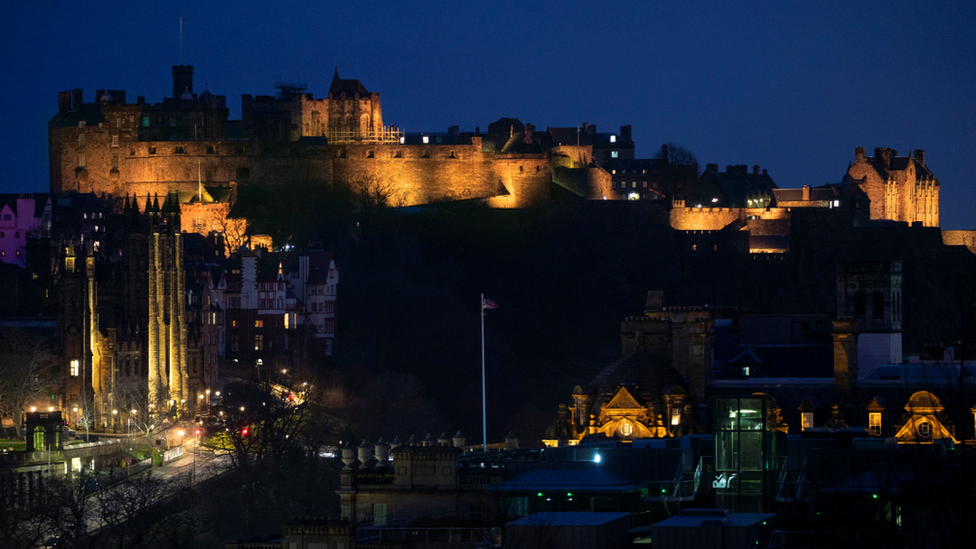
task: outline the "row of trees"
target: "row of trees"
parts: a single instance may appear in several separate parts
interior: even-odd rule
[[[9,493],[0,498],[0,536],[6,549],[24,549],[47,545],[56,539],[59,547],[77,548],[94,546],[117,549],[131,548],[180,547],[172,540],[190,537],[200,528],[198,521],[172,515],[169,506],[175,501],[187,497],[189,485],[186,477],[165,478],[152,473],[127,476],[112,483],[96,472],[83,470],[68,476],[49,476],[36,486],[31,498],[18,498]]]

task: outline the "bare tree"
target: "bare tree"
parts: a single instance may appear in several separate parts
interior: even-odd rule
[[[376,208],[397,207],[402,207],[407,203],[408,195],[407,191],[394,182],[384,182],[374,177],[367,177],[352,185],[356,190],[357,201],[360,207]]]
[[[94,397],[90,392],[84,391],[81,397],[81,401],[78,410],[77,420],[76,423],[77,427],[84,428],[86,433],[85,441],[90,443],[90,430],[95,424],[97,418]]]
[[[116,391],[115,398],[117,404],[125,406],[126,413],[130,416],[131,426],[145,436],[149,448],[153,447],[153,440],[172,428],[176,425],[177,413],[174,409],[161,404],[150,403],[143,389],[133,384],[121,385]]]
[[[228,216],[220,216],[215,223],[217,229],[223,236],[225,252],[228,256],[238,251],[241,247],[249,244],[250,237],[247,233],[247,219],[236,217],[232,217]]]
[[[70,475],[49,477],[46,484],[46,502],[44,513],[49,532],[53,533],[68,547],[82,547],[88,533],[88,527],[96,517],[96,505],[94,499],[88,497],[97,480],[95,474],[85,469]]]
[[[663,145],[659,151],[655,154],[654,158],[666,160],[669,165],[675,165],[698,166],[698,162],[696,157],[692,152],[680,145],[673,142],[670,142]]]
[[[37,400],[43,395],[50,394],[56,385],[56,361],[47,344],[44,340],[31,334],[15,330],[6,333],[0,340],[0,416],[12,418],[17,438],[23,438],[21,415],[26,406]]]
[[[5,474],[0,477],[2,484],[0,488],[0,539],[5,547],[11,549],[28,549],[37,547],[46,535],[46,530],[43,510],[45,509],[43,498],[33,497],[22,492],[25,487],[16,487],[17,474]]]
[[[152,546],[162,535],[156,525],[165,518],[160,507],[179,492],[181,487],[177,481],[168,480],[152,473],[127,477],[115,484],[96,493],[98,505],[98,520],[103,526],[106,545],[120,549]]]

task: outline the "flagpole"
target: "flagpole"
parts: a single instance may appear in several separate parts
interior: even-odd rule
[[[485,337],[484,333],[485,305],[484,297],[482,292],[480,306],[481,316],[481,336],[482,380],[482,393],[483,415],[483,448],[486,453],[487,451],[487,439],[486,416],[486,402],[485,379]]]

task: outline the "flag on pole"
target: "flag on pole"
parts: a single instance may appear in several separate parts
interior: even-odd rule
[[[482,297],[482,309],[494,309],[498,308],[498,304],[493,301],[487,298]]]

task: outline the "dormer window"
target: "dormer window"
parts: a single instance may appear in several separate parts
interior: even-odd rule
[[[616,143],[616,135],[610,135],[610,142],[612,143]]]
[[[429,137],[427,136],[423,136],[422,141],[424,144],[428,144],[429,142]]]

